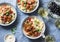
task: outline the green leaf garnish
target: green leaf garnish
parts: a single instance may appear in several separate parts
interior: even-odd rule
[[[9,12],[6,12],[7,17],[9,14]]]
[[[11,31],[14,35],[16,31],[16,27],[15,27],[11,29]]]

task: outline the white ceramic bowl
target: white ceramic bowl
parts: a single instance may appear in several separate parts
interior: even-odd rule
[[[50,9],[48,9],[49,11],[49,15],[54,18],[56,18],[54,19],[60,18],[60,16],[56,14],[53,13],[53,11],[52,13]],[[49,2],[48,3],[47,7],[49,7],[52,1],[53,2],[55,1],[53,0]]]
[[[26,12],[22,10],[18,7],[20,9],[18,10],[20,10],[25,13],[31,13],[35,11],[35,9],[36,11],[39,5],[39,0],[37,0],[37,5],[32,11],[28,12]],[[18,4],[16,5],[18,6]]]
[[[40,35],[36,37],[32,37],[28,36],[24,30],[23,30],[23,34],[28,38],[33,39],[37,39],[41,37],[41,35],[44,39],[45,37],[44,33],[45,31],[45,23],[42,31]],[[31,17],[35,17],[41,21],[43,21],[42,18],[38,16],[29,16]],[[24,21],[28,18],[29,17],[27,17]],[[23,29],[23,24],[22,23],[22,27]],[[23,23],[24,23],[24,22],[23,21]],[[45,22],[43,22],[43,23],[44,23]]]
[[[6,40],[7,38],[6,37],[9,36],[10,39],[11,39],[10,37],[13,36],[13,39],[14,39],[13,41],[15,42],[16,40],[15,36],[13,34],[7,34],[4,36],[4,42],[6,42]],[[10,36],[9,35],[10,35]]]
[[[60,0],[54,0],[54,2],[58,5],[60,5]]]
[[[16,17],[17,19],[17,14],[16,9],[13,7],[14,6],[8,3],[1,3],[0,5],[6,4],[7,5],[11,6],[14,10],[15,14],[15,18],[12,22],[8,24],[4,24],[0,23],[1,26],[8,26],[12,24],[14,21],[15,23]]]

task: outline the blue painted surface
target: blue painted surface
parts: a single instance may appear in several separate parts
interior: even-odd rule
[[[6,2],[11,4],[16,8],[18,16],[17,15],[17,20],[10,26],[6,27],[0,26],[0,42],[4,42],[4,36],[9,33],[11,33],[11,27],[12,29],[15,25],[17,29],[16,32],[15,37],[16,35],[16,42],[44,42],[44,39],[42,37],[36,40],[33,40],[29,39],[23,35],[22,30],[22,26],[21,28],[23,20],[28,16],[29,16],[33,15],[38,16],[37,11],[37,10],[33,13],[29,14],[31,15],[25,14],[18,10],[20,9],[17,8],[16,1],[17,0],[0,0],[0,3]],[[55,42],[60,42],[60,30],[57,29],[54,23],[54,19],[51,18],[50,21],[48,21],[44,20],[45,24],[46,24],[46,28],[45,35],[49,34],[54,36],[56,40]],[[47,7],[47,3],[51,0],[40,0],[40,3],[39,8],[40,6]]]

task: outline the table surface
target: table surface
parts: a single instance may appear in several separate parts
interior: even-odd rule
[[[0,3],[7,2],[5,3],[10,3],[11,4],[16,8],[18,16],[17,17],[16,21],[10,26],[5,27],[1,26],[0,27],[0,42],[4,42],[4,36],[9,33],[11,33],[11,27],[12,29],[15,25],[17,29],[15,34],[16,38],[16,42],[44,42],[44,39],[42,37],[36,40],[33,40],[29,39],[23,35],[21,28],[22,28],[21,25],[22,27],[22,23],[24,19],[28,16],[29,16],[33,15],[38,16],[37,11],[37,10],[33,13],[30,14],[30,15],[22,13],[18,8],[16,2],[16,0],[0,0]],[[44,20],[44,21],[46,25],[45,35],[48,35],[49,34],[54,36],[55,38],[55,42],[60,42],[60,30],[56,28],[55,24],[54,23],[54,19],[50,18],[50,20],[48,21]],[[47,3],[51,0],[39,0],[40,4],[39,7],[47,7]],[[39,9],[39,8],[38,7],[38,9]]]

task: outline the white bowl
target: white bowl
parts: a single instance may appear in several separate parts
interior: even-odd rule
[[[13,39],[14,42],[16,41],[16,40],[15,36],[12,34],[6,34],[4,37],[4,42],[6,42],[7,37],[6,39],[6,37],[10,35],[13,36],[14,41]]]
[[[25,13],[31,13],[35,11],[35,9],[36,11],[39,5],[39,0],[37,0],[37,5],[32,11],[28,12],[26,12],[22,10],[18,7],[20,9],[18,10],[20,10]],[[18,4],[16,5],[18,6]]]
[[[36,37],[32,37],[28,36],[24,30],[23,31],[23,33],[27,38],[32,39],[37,39],[41,37],[41,35],[44,39],[45,37],[44,33],[45,31],[45,23],[42,31],[40,35]],[[29,16],[32,17],[36,17],[37,18],[41,21],[43,21],[42,18],[37,16]],[[24,22],[28,17],[23,21],[24,24]],[[23,29],[23,24],[22,23],[22,27]],[[45,22],[43,22],[43,23],[44,23]]]
[[[60,16],[56,14],[55,14],[52,12],[50,12],[52,11],[48,8],[49,12],[49,15],[53,18],[55,19],[60,18]],[[51,2],[54,2],[54,0],[53,0],[49,2],[47,6],[48,7],[50,6]]]
[[[12,24],[14,21],[15,23],[16,17],[17,19],[17,14],[16,10],[11,4],[7,3],[1,3],[0,5],[6,4],[7,5],[11,6],[14,10],[15,14],[15,18],[12,22],[8,24],[4,24],[0,23],[1,26],[8,26]]]
[[[60,5],[60,0],[54,0],[54,2],[58,5]]]

